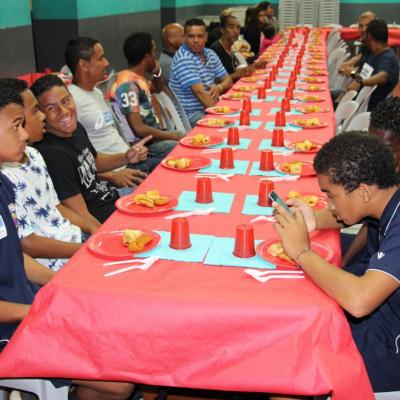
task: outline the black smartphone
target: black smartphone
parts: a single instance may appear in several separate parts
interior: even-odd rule
[[[279,196],[273,189],[269,194],[268,197],[274,202],[278,204],[287,211],[287,212],[292,213],[292,211],[287,205]]]

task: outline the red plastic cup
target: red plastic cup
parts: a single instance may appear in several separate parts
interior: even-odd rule
[[[288,89],[294,90],[295,88],[295,82],[291,81],[289,81],[287,88]]]
[[[284,145],[284,133],[283,129],[275,128],[273,131],[272,140],[271,145],[274,147],[283,147]]]
[[[250,125],[250,115],[248,111],[246,110],[242,110],[240,114],[240,125],[246,125],[246,126]]]
[[[264,88],[266,89],[270,89],[271,87],[271,78],[266,78],[264,82]]]
[[[220,166],[218,166],[222,169],[233,169],[234,167],[234,163],[233,152],[232,148],[222,148],[220,154]]]
[[[274,170],[273,155],[273,151],[269,150],[262,150],[261,153],[259,169],[262,171],[269,171]]]
[[[228,129],[228,133],[227,144],[230,145],[238,145],[240,144],[239,129],[236,127],[231,127],[229,128]]]
[[[290,112],[291,110],[290,101],[291,100],[287,98],[283,98],[281,104],[281,110],[285,112]]]
[[[248,111],[248,113],[251,113],[252,111],[252,106],[251,99],[247,97],[243,99],[242,106],[242,110],[244,111]]]
[[[285,97],[286,99],[291,100],[293,99],[293,89],[288,88],[287,90],[286,88]]]
[[[211,179],[207,177],[201,177],[197,179],[197,185],[196,196],[195,201],[199,203],[209,203],[213,202],[212,190],[212,186]]]
[[[258,90],[258,99],[265,99],[266,95],[266,88],[264,87],[259,87]]]
[[[45,68],[44,71],[45,74],[51,74],[52,72],[51,68]]]
[[[285,126],[286,124],[285,112],[281,110],[276,113],[275,122],[275,126],[278,127]]]
[[[276,71],[277,73],[276,69],[272,69],[270,73],[270,77],[269,75],[271,81],[275,80],[276,78]]]
[[[257,204],[264,207],[272,207],[272,201],[268,196],[271,191],[274,190],[274,184],[272,181],[266,180],[261,180],[259,184],[259,191],[258,200]]]
[[[169,246],[174,249],[179,250],[187,249],[191,247],[189,224],[187,218],[177,218],[173,219],[172,218],[171,233],[170,242]]]
[[[252,225],[246,224],[239,224],[236,229],[236,235],[234,248],[233,255],[237,257],[244,258],[249,258],[255,256],[254,234]]]

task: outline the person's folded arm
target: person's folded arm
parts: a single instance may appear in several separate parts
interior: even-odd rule
[[[81,228],[85,232],[89,234],[94,234],[101,225],[97,220],[95,221],[91,218],[86,218],[78,213],[72,209],[60,203],[57,206],[57,208],[64,218],[68,219],[72,224],[77,226]]]
[[[81,243],[77,243],[62,241],[50,238],[37,235],[33,233],[28,236],[21,239],[21,247],[24,252],[32,257],[37,258],[70,258],[81,247]]]
[[[31,282],[40,285],[44,285],[50,281],[54,277],[56,273],[50,269],[45,267],[28,255],[24,253],[23,255],[24,259],[24,266],[27,277]]]
[[[9,323],[13,323],[21,321],[25,316],[31,308],[31,305],[16,303],[4,301],[0,300],[0,323],[4,324]]]
[[[367,223],[364,223],[359,231],[355,236],[351,244],[345,254],[343,255],[342,260],[342,266],[345,267],[361,249],[363,249],[367,243],[367,239],[368,227]]]
[[[83,218],[87,220],[88,222],[94,226],[101,226],[101,223],[91,214],[87,208],[85,201],[80,193],[65,199],[61,200],[62,205],[66,206],[66,207],[71,209],[77,213]]]
[[[211,107],[215,106],[216,102],[206,89],[202,83],[196,83],[191,86],[191,89],[193,93],[202,104],[205,108]]]
[[[377,73],[368,78],[364,79],[362,82],[364,86],[376,86],[374,85],[380,86],[384,85],[389,81],[389,77],[388,73],[384,71],[381,71]]]
[[[223,77],[219,79],[217,79],[217,87],[219,88],[220,92],[221,95],[231,88],[233,83],[231,78],[229,74],[228,74]]]

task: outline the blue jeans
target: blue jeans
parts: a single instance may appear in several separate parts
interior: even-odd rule
[[[133,164],[129,164],[128,163],[127,168],[133,169],[137,169],[146,173],[149,173],[153,171],[161,161],[162,160],[161,158],[153,157],[149,157],[144,161]]]
[[[149,155],[152,157],[160,159],[164,159],[175,147],[178,143],[177,141],[173,140],[162,140],[149,144],[151,145],[147,145],[149,151]]]

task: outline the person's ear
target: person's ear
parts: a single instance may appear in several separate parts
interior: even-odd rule
[[[78,68],[82,70],[83,71],[87,71],[89,67],[89,61],[82,59],[81,58],[78,62]]]
[[[364,184],[361,184],[359,188],[358,188],[361,201],[365,204],[369,203],[373,197],[374,193],[375,193],[376,189],[375,187]]]

